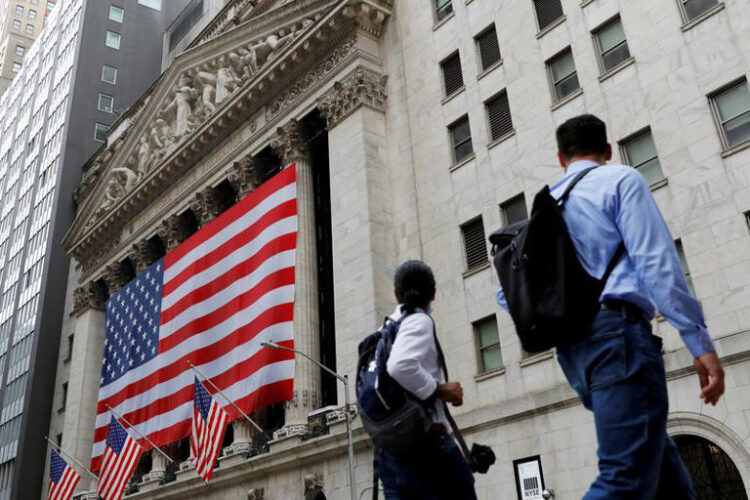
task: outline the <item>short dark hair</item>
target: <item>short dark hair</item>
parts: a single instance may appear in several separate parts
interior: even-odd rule
[[[606,124],[596,116],[589,114],[584,114],[570,119],[559,126],[556,132],[557,145],[559,150],[566,159],[568,159],[578,156],[597,154],[604,154],[607,150]]]
[[[410,260],[400,265],[396,271],[394,278],[394,286],[397,299],[404,307],[407,311],[412,312],[416,308],[420,308],[425,309],[435,296],[436,287],[434,275],[430,267],[423,262],[416,260]]]

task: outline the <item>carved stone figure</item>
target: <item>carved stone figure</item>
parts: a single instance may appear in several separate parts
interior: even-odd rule
[[[150,166],[150,162],[152,158],[151,153],[150,136],[145,133],[140,137],[140,143],[137,156],[138,156],[138,175],[141,177],[145,176],[148,172]]]
[[[238,83],[238,79],[226,56],[224,55],[219,57],[218,64],[218,68],[216,76],[216,80],[215,101],[217,105],[224,101],[233,91]]]
[[[170,114],[174,113],[174,134],[176,138],[180,138],[189,131],[189,127],[193,112],[193,102],[198,93],[196,89],[191,86],[191,82],[187,75],[182,75],[174,89],[175,94],[173,101],[168,105],[165,111]]]

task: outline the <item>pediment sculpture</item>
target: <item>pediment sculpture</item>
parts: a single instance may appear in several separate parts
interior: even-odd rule
[[[98,209],[88,221],[87,227],[91,226],[129,192],[184,140],[220,108],[223,103],[251,79],[267,64],[315,22],[311,19],[306,19],[289,30],[284,30],[217,56],[213,59],[182,71],[176,78],[150,124],[143,129],[137,140],[134,152],[121,167],[109,167],[103,196]]]

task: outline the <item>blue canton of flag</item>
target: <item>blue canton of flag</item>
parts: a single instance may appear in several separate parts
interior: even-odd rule
[[[163,276],[163,258],[152,265],[108,300],[106,310],[106,334],[102,366],[101,383],[107,384],[117,379],[130,370],[145,363],[157,355],[160,323]]]
[[[200,381],[196,377],[195,382],[194,409],[191,432],[191,448],[193,456],[192,460],[199,475],[206,481],[210,480],[223,441],[226,428],[229,417],[227,413],[212,397]]]
[[[212,399],[211,395],[208,392],[196,377],[195,384],[195,405],[198,410],[202,416],[207,422]]]

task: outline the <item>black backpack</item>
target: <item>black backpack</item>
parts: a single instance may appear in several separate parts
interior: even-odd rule
[[[591,276],[581,264],[563,218],[564,205],[571,191],[579,181],[596,167],[591,167],[576,175],[558,201],[551,195],[549,186],[545,186],[535,197],[530,218],[499,230],[488,237],[493,246],[494,263],[523,349],[530,353],[541,352],[557,346],[573,343],[589,335],[593,321],[601,306],[599,300],[606,282],[619,259],[625,252],[624,242],[619,245],[601,280]]]

